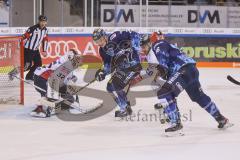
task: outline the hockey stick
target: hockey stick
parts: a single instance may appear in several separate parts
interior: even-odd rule
[[[74,92],[72,94],[76,95],[77,94],[81,91],[86,88],[91,84],[97,80],[95,79],[93,79],[93,80],[89,82],[85,85],[83,86],[79,89],[75,91],[74,89],[75,88],[69,85],[68,88],[69,89],[74,90]]]
[[[76,94],[83,90],[84,89],[88,87],[88,86],[96,81],[96,79],[94,79],[88,83],[79,89],[80,90],[75,91],[74,95],[75,94]]]
[[[29,82],[22,78],[18,77],[15,75],[12,76],[32,86],[35,87],[35,88],[40,90],[46,93],[47,91]],[[95,82],[96,79],[95,79],[91,81],[78,90],[74,93],[72,94],[77,94],[78,93],[82,90],[86,88],[88,86],[94,82]]]
[[[45,92],[46,94],[46,90],[43,89],[33,84],[28,81],[26,81],[26,80],[15,75],[11,75],[14,77],[24,82],[25,83],[30,85],[41,91]]]
[[[131,85],[131,84],[129,84],[126,92],[126,94],[127,96],[130,89]]]
[[[67,105],[68,105],[84,114],[90,113],[96,110],[102,106],[100,105],[99,105],[93,108],[88,110],[84,110],[80,108],[80,105],[78,96],[77,96],[75,101],[79,104],[79,107],[75,106],[68,101],[67,100],[63,100],[59,103],[63,103]],[[15,75],[12,76],[24,82],[25,83],[30,85],[41,91],[46,93],[47,91],[43,89],[42,88],[35,85],[27,81],[22,78],[19,77]],[[81,88],[78,92],[78,93],[85,88],[95,81],[95,79],[93,80]]]
[[[79,108],[73,108],[76,109],[82,113],[84,114],[91,113],[98,109],[98,108],[102,107],[102,103],[93,108],[90,109],[85,111],[85,112],[82,111],[84,110],[80,108],[80,106],[79,99],[77,94],[84,89],[88,87],[88,86],[96,81],[96,79],[93,79],[93,80],[89,82],[81,88],[80,89],[75,91],[73,94],[77,95],[76,98],[76,102],[78,102],[79,106]]]
[[[233,78],[232,76],[228,75],[227,78],[229,81],[237,85],[240,85],[240,82]]]

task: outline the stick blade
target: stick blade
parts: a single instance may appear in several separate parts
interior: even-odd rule
[[[227,78],[229,81],[237,85],[240,85],[240,82],[234,79],[232,76],[228,75]]]

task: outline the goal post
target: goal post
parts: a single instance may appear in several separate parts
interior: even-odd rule
[[[12,37],[1,37],[0,35],[0,104],[24,104],[24,83],[23,81],[16,78],[11,79],[9,76],[9,73],[14,71],[14,70],[18,73],[15,75],[23,79],[24,77],[24,61],[23,42],[21,41],[21,37],[16,37],[18,36]]]

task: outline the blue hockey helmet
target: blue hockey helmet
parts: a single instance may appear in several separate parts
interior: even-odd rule
[[[94,42],[98,41],[101,37],[106,36],[106,32],[102,29],[100,28],[98,28],[94,30],[93,33],[92,37]]]

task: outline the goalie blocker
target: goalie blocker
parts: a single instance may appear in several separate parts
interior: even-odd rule
[[[81,62],[82,57],[74,50],[70,50],[70,51],[66,53],[66,54],[55,61],[45,66],[39,67],[38,67],[34,73],[34,85],[38,87],[34,88],[40,93],[41,97],[37,106],[30,114],[31,116],[44,118],[56,113],[56,109],[60,109],[60,107],[65,107],[66,105],[62,106],[61,103],[63,100],[67,100],[69,105],[73,103],[74,102],[74,98],[71,92],[67,89],[67,85],[70,81],[75,82],[77,81],[77,77],[73,75],[73,71],[83,64]]]

